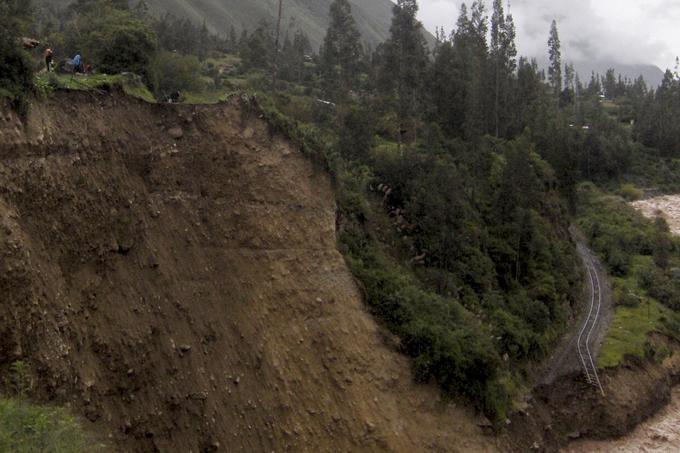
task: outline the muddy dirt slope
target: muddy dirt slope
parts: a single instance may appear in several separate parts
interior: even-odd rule
[[[34,107],[25,127],[7,107],[0,107],[0,376],[6,376],[10,363],[22,359],[31,365],[36,399],[70,405],[114,450],[143,452],[258,451],[487,451],[491,448],[470,413],[440,401],[436,389],[413,386],[408,364],[365,311],[357,287],[336,248],[334,195],[330,178],[282,137],[271,133],[266,123],[239,102],[203,107],[150,105],[116,94],[59,93]]]

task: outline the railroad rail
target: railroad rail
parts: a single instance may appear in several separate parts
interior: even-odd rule
[[[604,398],[605,393],[601,384],[591,347],[592,341],[592,336],[597,324],[600,320],[600,316],[602,305],[602,285],[593,261],[589,257],[587,262],[585,262],[590,282],[591,300],[588,315],[578,336],[577,345],[579,357],[588,383],[598,388]]]

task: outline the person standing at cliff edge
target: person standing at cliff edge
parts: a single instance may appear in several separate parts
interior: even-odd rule
[[[73,68],[74,74],[82,72],[82,60],[81,56],[78,52],[73,59]]]
[[[44,55],[46,68],[47,72],[51,72],[52,71],[53,63],[53,50],[49,47],[46,48]]]

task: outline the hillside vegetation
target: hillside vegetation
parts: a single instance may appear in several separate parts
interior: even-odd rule
[[[657,353],[650,342],[649,333],[658,332],[680,341],[680,282],[676,273],[680,267],[680,240],[671,235],[667,224],[661,217],[653,221],[645,218],[620,197],[602,193],[591,185],[586,183],[580,187],[578,223],[586,234],[593,248],[602,258],[613,280],[614,302],[618,305],[615,318],[604,344],[600,361],[601,367],[613,367],[622,363],[628,355],[640,357],[653,356]]]

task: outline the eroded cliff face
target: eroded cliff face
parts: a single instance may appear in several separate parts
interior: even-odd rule
[[[584,452],[589,451],[604,451],[604,444],[588,443],[587,439],[609,440],[613,447],[618,444],[613,441],[632,432],[639,425],[662,410],[671,400],[673,386],[680,382],[680,344],[660,334],[653,334],[649,339],[659,349],[664,348],[670,352],[669,357],[643,358],[629,357],[617,368],[601,370],[600,376],[606,396],[602,396],[597,388],[587,383],[583,373],[579,372],[560,376],[553,383],[536,387],[524,408],[511,417],[511,423],[501,436],[503,440],[498,442],[511,452],[544,451]]]
[[[356,285],[335,246],[335,199],[330,178],[283,137],[272,133],[267,124],[238,101],[216,106],[152,106],[118,94],[58,93],[49,100],[34,105],[25,126],[7,107],[0,107],[0,368],[5,373],[13,361],[25,360],[33,369],[35,396],[40,400],[70,405],[112,448],[124,451],[490,451],[490,439],[482,435],[472,415],[440,400],[436,389],[413,385],[408,362],[366,312]]]

